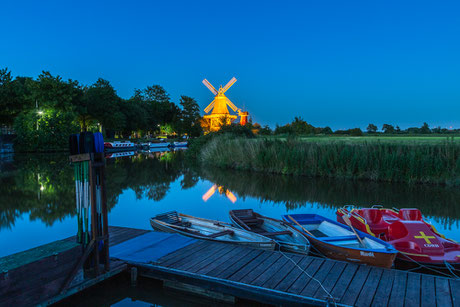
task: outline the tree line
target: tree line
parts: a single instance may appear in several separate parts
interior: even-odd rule
[[[198,136],[202,134],[200,123],[200,109],[195,99],[188,96],[182,95],[178,104],[172,101],[166,90],[160,85],[154,85],[148,86],[144,89],[136,89],[129,99],[121,98],[109,81],[100,78],[92,85],[84,85],[75,80],[65,80],[58,75],[52,75],[49,71],[44,71],[36,78],[19,76],[13,77],[11,72],[8,68],[0,69],[0,126],[13,128],[17,135],[17,144],[39,144],[50,149],[58,148],[67,143],[67,138],[69,134],[81,131],[102,131],[106,137],[112,138],[116,135],[123,137],[135,136],[136,137],[149,136],[160,133],[167,134]]]

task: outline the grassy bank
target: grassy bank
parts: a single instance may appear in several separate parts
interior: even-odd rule
[[[319,177],[365,179],[365,180],[395,182],[422,183],[454,185],[460,185],[460,145],[453,142],[446,141],[434,144],[401,142],[397,143],[381,142],[311,142],[300,139],[290,139],[234,138],[222,136],[212,138],[201,147],[198,157],[199,161],[205,164],[228,168],[261,172]]]

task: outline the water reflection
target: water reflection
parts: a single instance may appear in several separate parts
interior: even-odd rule
[[[419,208],[423,214],[431,217],[438,222],[446,226],[457,224],[460,217],[460,191],[454,188],[419,185],[410,185],[344,180],[338,180],[319,178],[313,178],[253,173],[240,171],[205,168],[198,171],[201,177],[234,192],[240,198],[244,199],[247,197],[256,198],[260,203],[269,202],[285,205],[287,210],[297,209],[305,206],[310,203],[315,203],[323,207],[334,209],[347,205],[352,205],[363,207],[378,204],[388,207],[412,207]]]
[[[343,181],[263,174],[197,167],[185,162],[183,152],[153,152],[125,154],[122,158],[107,158],[107,194],[109,210],[117,205],[120,197],[126,190],[133,190],[136,199],[146,199],[160,203],[167,195],[194,188],[200,180],[210,181],[210,188],[206,187],[205,192],[196,190],[196,200],[209,200],[219,194],[224,196],[232,203],[244,202],[247,197],[262,203],[268,202],[285,206],[287,210],[302,208],[308,204],[315,204],[323,208],[335,209],[344,205],[368,206],[374,204],[381,204],[388,207],[416,207],[447,228],[456,227],[460,218],[460,190],[442,187],[398,185],[381,183],[358,182],[347,180]],[[40,221],[48,226],[67,217],[75,216],[75,200],[73,170],[65,154],[45,155],[16,155],[14,158],[0,164],[0,230],[14,228],[16,221],[28,213],[30,221]],[[178,180],[181,188],[172,190],[170,185]]]

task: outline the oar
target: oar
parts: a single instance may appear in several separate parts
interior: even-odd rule
[[[304,231],[308,234],[312,236],[312,237],[316,237],[315,236],[301,225],[294,219],[289,215],[286,215],[296,224]]]
[[[362,246],[363,247],[365,247],[365,245],[361,238],[359,236],[356,231],[352,225],[352,224],[348,216],[347,215],[343,215],[342,218],[345,222],[352,230]]]

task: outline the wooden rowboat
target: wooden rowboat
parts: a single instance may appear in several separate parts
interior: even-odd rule
[[[351,228],[332,220],[316,214],[293,214],[283,216],[284,220],[290,223],[305,234],[314,248],[327,257],[334,259],[382,267],[391,268],[398,252],[388,243],[360,231],[356,230],[356,235]]]
[[[153,229],[165,232],[176,233],[197,239],[201,239],[224,243],[228,243],[255,248],[270,250],[274,250],[275,246],[275,242],[272,240],[263,236],[256,234],[231,226],[230,224],[218,221],[195,217],[171,211],[163,214],[157,215],[149,220]]]
[[[242,209],[240,210],[231,210],[229,213],[232,223],[236,226],[248,231],[273,239],[278,245],[281,250],[304,254],[308,254],[310,249],[310,244],[305,235],[300,231],[286,222],[263,216],[255,212],[251,209]]]

